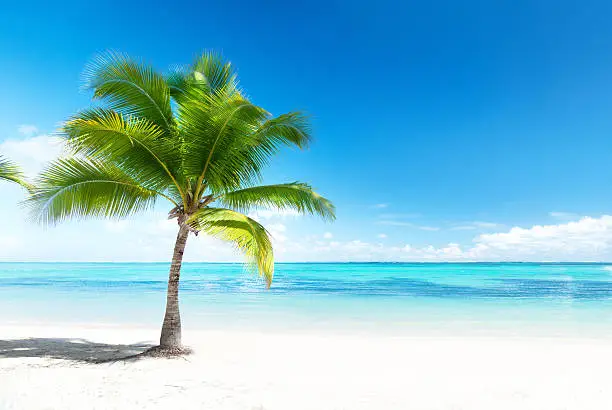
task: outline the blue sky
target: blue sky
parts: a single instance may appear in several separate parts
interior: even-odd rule
[[[338,221],[332,225],[291,215],[263,217],[278,230],[280,259],[299,260],[316,259],[369,260],[438,258],[495,259],[612,259],[612,235],[606,215],[612,206],[610,154],[612,147],[612,28],[608,21],[612,8],[610,2],[528,1],[500,2],[469,1],[407,2],[242,2],[62,2],[62,6],[35,1],[6,4],[0,16],[0,149],[35,168],[49,152],[46,138],[62,120],[89,104],[89,94],[79,91],[79,77],[85,63],[98,52],[113,48],[147,60],[162,70],[172,64],[189,62],[201,49],[218,49],[236,65],[243,85],[253,100],[275,114],[301,108],[313,114],[316,142],[308,152],[288,152],[276,160],[265,176],[268,182],[302,180],[310,182],[338,205]],[[0,244],[19,243],[20,231],[36,236],[44,252],[6,250],[0,259],[48,259],[60,254],[51,243],[83,242],[78,233],[102,234],[98,255],[84,245],[78,254],[62,253],[61,259],[128,258],[116,244],[133,229],[129,227],[157,223],[151,215],[116,225],[99,222],[65,226],[43,231],[27,222],[21,210],[18,218],[6,219]],[[21,194],[15,187],[0,186],[5,199],[0,211],[12,214]],[[203,244],[192,259],[210,258]],[[480,245],[489,246],[488,251],[470,253]]]

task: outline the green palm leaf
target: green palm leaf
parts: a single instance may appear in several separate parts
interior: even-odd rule
[[[230,96],[235,93],[239,93],[238,81],[236,75],[230,62],[224,60],[220,54],[210,51],[208,51],[199,56],[191,66],[173,66],[166,78],[170,87],[171,95],[176,98],[190,97],[196,97],[200,98],[204,95],[209,94],[222,94],[226,96]]]
[[[29,184],[25,180],[25,178],[20,168],[13,162],[4,157],[0,156],[0,180],[3,180],[17,183],[29,189]]]
[[[209,95],[201,99],[187,99],[178,104],[179,132],[184,141],[185,151],[183,164],[186,175],[197,179],[199,185],[204,184],[214,191],[224,191],[250,185],[260,180],[261,172],[273,155],[277,154],[281,146],[307,147],[311,138],[307,118],[301,113],[288,113],[272,119],[268,112],[250,102],[239,94],[234,94],[231,98],[220,95]]]
[[[259,182],[261,178],[261,173],[272,157],[278,153],[281,147],[285,146],[303,148],[307,147],[310,141],[310,131],[305,118],[301,113],[288,113],[272,119],[267,112],[265,121],[260,117],[256,121],[244,122],[239,122],[242,128],[232,127],[224,140],[228,144],[220,148],[211,160],[204,181],[214,192],[233,190]]]
[[[184,140],[185,148],[183,167],[185,174],[196,179],[198,188],[203,184],[210,186],[212,190],[219,190],[229,187],[239,187],[241,183],[247,183],[258,176],[264,164],[262,159],[249,154],[253,151],[246,148],[256,146],[252,131],[267,115],[266,111],[238,95],[231,98],[216,96],[207,97],[207,101],[192,100],[179,104],[179,131]]]
[[[302,149],[307,147],[311,141],[311,131],[308,118],[303,112],[292,112],[291,113],[283,114],[277,117],[269,119],[260,126],[255,132],[255,137],[259,144],[269,144],[275,147],[279,145],[294,146]]]
[[[122,169],[144,186],[151,189],[162,191],[168,190],[181,196],[180,171],[180,156],[175,141],[164,137],[164,131],[154,123],[146,119],[132,116],[127,117],[115,111],[99,108],[83,111],[65,123],[62,130],[73,153],[106,163],[111,163]]]
[[[254,266],[262,277],[264,277],[269,287],[273,279],[274,267],[273,250],[269,235],[265,228],[256,221],[238,212],[229,209],[217,208],[204,208],[195,213],[186,221],[189,225],[198,230],[233,244],[245,254],[248,262]]]
[[[163,129],[169,131],[173,128],[173,116],[170,101],[170,90],[163,76],[156,72],[150,67],[134,61],[127,56],[116,52],[107,52],[96,57],[86,68],[83,76],[86,88],[94,91],[94,98],[102,99],[110,109],[114,109],[128,115],[143,117],[153,122]]]
[[[307,213],[320,216],[327,220],[331,220],[335,219],[335,207],[329,200],[314,192],[308,184],[297,182],[292,183],[252,187],[239,190],[224,194],[219,197],[220,202],[229,207],[246,212],[255,208],[269,208],[279,210],[291,209],[303,213]]]
[[[138,182],[113,165],[76,158],[67,158],[54,161],[41,174],[35,182],[31,195],[26,202],[33,210],[35,219],[45,224],[59,222],[69,218],[101,217],[106,218],[122,218],[152,207],[159,193],[141,186]]]
[[[223,59],[222,55],[213,51],[206,51],[196,59],[191,68],[195,79],[200,86],[204,85],[209,93],[222,93],[229,95],[238,90],[238,81],[231,63]]]
[[[171,97],[177,101],[183,100],[190,97],[197,97],[193,92],[192,94],[192,89],[196,88],[193,83],[195,79],[191,73],[189,67],[185,66],[173,66],[166,75],[165,78],[169,88]]]

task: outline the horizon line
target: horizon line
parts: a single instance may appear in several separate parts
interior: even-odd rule
[[[273,262],[276,264],[513,264],[566,265],[612,265],[612,261],[284,261],[282,262]],[[47,263],[52,264],[150,264],[170,264],[172,261],[6,261],[0,260],[0,264],[21,263],[43,264]],[[233,261],[223,262],[215,261],[211,262],[203,261],[187,261],[182,264],[205,264],[244,265],[247,263]]]

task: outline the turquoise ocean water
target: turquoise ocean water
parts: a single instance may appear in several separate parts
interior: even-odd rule
[[[186,263],[182,272],[181,304],[184,326],[209,329],[232,328],[255,330],[274,329],[385,332],[415,334],[537,335],[612,336],[612,266],[603,264],[547,264],[513,263],[438,264],[404,263],[313,263],[277,264],[275,280],[271,289],[267,291],[261,281],[238,264]],[[138,326],[159,326],[163,313],[168,264],[156,263],[0,263],[0,321],[11,324],[61,323],[90,324],[126,324]]]

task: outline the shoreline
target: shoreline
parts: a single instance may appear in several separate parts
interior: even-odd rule
[[[562,322],[555,324],[535,322],[526,323],[521,321],[510,322],[454,321],[423,322],[389,323],[366,323],[362,325],[354,323],[338,326],[333,322],[324,325],[305,322],[294,324],[284,322],[254,323],[244,326],[240,322],[223,324],[217,323],[191,323],[183,321],[182,332],[184,338],[192,334],[219,333],[242,334],[258,334],[308,336],[313,335],[335,337],[391,338],[453,340],[453,339],[514,340],[573,340],[612,341],[612,329],[604,323],[570,324]],[[153,335],[155,340],[161,328],[161,319],[159,324],[128,322],[96,322],[38,321],[18,319],[14,320],[0,320],[0,334],[24,333],[56,333],[59,338],[67,331],[71,334],[92,332],[97,333],[107,330],[109,335],[118,332],[136,332]]]

